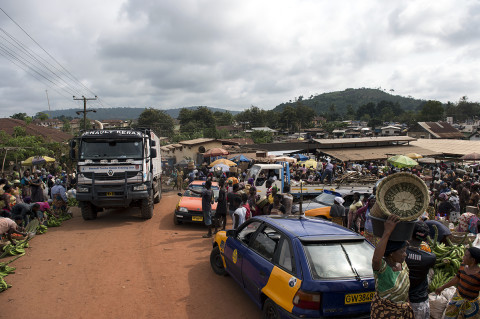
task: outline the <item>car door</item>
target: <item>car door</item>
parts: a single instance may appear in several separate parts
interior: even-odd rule
[[[242,268],[242,276],[246,291],[259,306],[261,306],[261,291],[266,285],[272,272],[274,259],[277,247],[282,237],[281,233],[267,224],[266,226],[261,228],[250,241],[250,249],[245,252]]]
[[[260,226],[261,226],[262,222],[257,220],[250,220],[245,223],[240,227],[238,229],[234,237],[228,237],[225,244],[224,253],[224,257],[226,265],[226,268],[230,275],[243,287],[244,287],[242,276],[242,265],[245,253],[248,252],[250,242],[252,237]]]

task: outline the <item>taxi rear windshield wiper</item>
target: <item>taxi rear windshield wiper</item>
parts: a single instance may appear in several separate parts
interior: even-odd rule
[[[353,266],[350,259],[348,254],[343,245],[341,243],[340,245],[351,268],[352,272],[355,274],[355,278],[359,281],[361,280],[361,278],[357,271]]]

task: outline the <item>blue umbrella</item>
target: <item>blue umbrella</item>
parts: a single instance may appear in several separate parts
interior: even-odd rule
[[[250,162],[251,160],[246,157],[245,156],[240,154],[241,155],[238,155],[234,157],[229,159],[230,160],[236,162]]]
[[[298,159],[300,161],[305,161],[309,159],[310,158],[306,156],[301,154],[295,154],[294,157]]]

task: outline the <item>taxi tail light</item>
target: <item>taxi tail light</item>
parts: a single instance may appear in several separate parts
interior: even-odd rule
[[[321,294],[317,293],[305,292],[299,289],[293,299],[293,303],[296,307],[304,309],[318,310],[320,309],[321,299]]]

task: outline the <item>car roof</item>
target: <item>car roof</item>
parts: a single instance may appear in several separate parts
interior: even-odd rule
[[[191,182],[190,185],[204,185],[206,181],[199,180],[195,180]],[[214,186],[218,187],[218,183],[216,182],[212,182],[212,186]]]
[[[364,237],[346,228],[326,220],[295,215],[290,215],[286,216],[257,216],[253,218],[264,221],[282,230],[291,237],[296,237],[303,241],[325,241],[348,240],[364,240]]]

